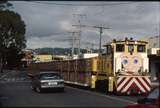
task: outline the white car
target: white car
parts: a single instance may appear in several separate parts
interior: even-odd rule
[[[44,90],[55,90],[64,91],[64,81],[60,74],[55,72],[41,72],[37,74],[32,77],[31,88],[37,91],[38,92],[42,92]]]

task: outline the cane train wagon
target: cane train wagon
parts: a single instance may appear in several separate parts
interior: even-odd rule
[[[65,82],[82,86],[90,87],[90,88],[102,90],[108,92],[112,92],[122,94],[132,94],[134,93],[139,94],[143,94],[148,93],[151,89],[151,83],[149,73],[148,65],[149,63],[147,55],[147,42],[130,39],[126,39],[122,41],[117,41],[115,40],[103,46],[106,47],[106,52],[96,57],[79,59],[63,60],[54,61],[46,63],[32,63],[28,68],[28,75],[32,75],[34,72],[38,72],[40,70],[50,70],[60,72],[64,78]]]

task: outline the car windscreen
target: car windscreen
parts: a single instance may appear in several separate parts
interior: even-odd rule
[[[40,78],[41,80],[45,80],[58,79],[62,79],[62,78],[59,74],[55,73],[42,73],[44,74],[40,74]]]

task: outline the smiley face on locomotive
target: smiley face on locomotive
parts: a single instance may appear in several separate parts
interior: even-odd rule
[[[111,91],[116,90],[116,92],[129,94],[134,91],[134,93],[147,93],[149,92],[151,88],[150,85],[151,83],[149,74],[149,61],[147,55],[147,45],[148,43],[144,41],[135,40],[131,39],[125,39],[127,40],[120,41],[112,40],[114,41],[110,43],[106,45],[105,44],[106,50],[106,55],[104,55],[104,59],[106,59],[106,62],[104,63],[111,64],[111,65],[107,66],[109,65],[104,66],[107,68],[103,71],[107,73],[108,73],[108,81],[112,83],[108,84],[111,85],[107,88],[111,88],[108,90]],[[109,73],[113,73],[111,74],[109,74]],[[110,71],[109,69],[110,67]]]
[[[114,42],[111,44],[113,48],[113,70],[114,74],[118,74],[129,75],[129,74],[136,75],[144,75],[148,73],[149,71],[149,63],[147,55],[147,42],[143,41],[130,40],[126,40],[124,41],[118,41]]]

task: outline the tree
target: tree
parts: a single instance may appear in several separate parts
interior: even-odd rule
[[[0,10],[4,10],[9,8],[12,7],[12,4],[7,1],[9,0],[1,0],[0,3]]]
[[[17,64],[20,60],[23,54],[22,51],[26,46],[25,33],[25,24],[22,20],[19,14],[9,10],[0,10],[0,56],[1,72],[3,71],[3,67],[7,65],[8,66],[14,65]]]

